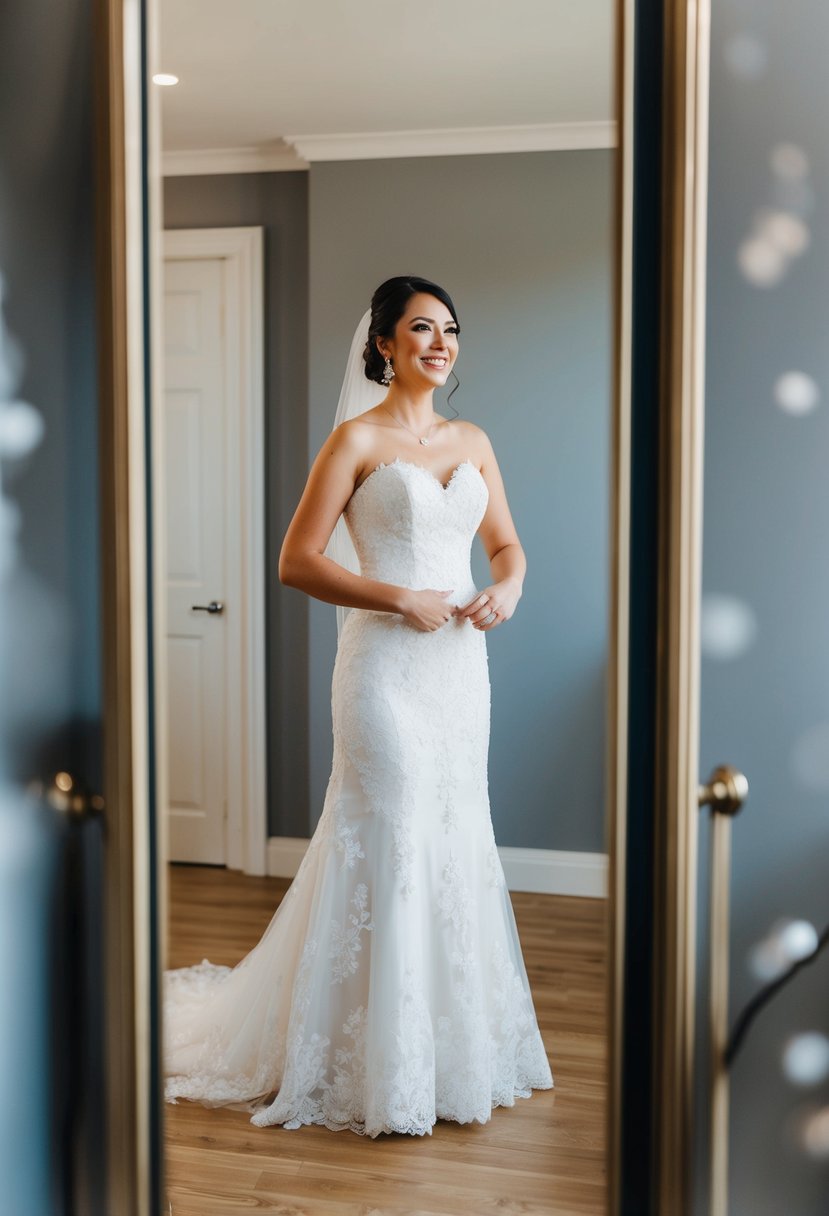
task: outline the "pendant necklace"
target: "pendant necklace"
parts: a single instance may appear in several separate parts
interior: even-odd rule
[[[436,422],[432,423],[427,432],[426,436],[422,437],[418,437],[414,431],[403,423],[390,412],[385,406],[380,403],[382,407],[389,415],[396,422],[418,438],[421,445],[428,445],[429,441],[429,434],[436,424]]]

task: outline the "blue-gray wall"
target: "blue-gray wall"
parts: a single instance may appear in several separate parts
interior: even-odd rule
[[[829,510],[829,347],[826,340],[829,258],[826,223],[829,177],[825,123],[829,97],[825,60],[829,39],[829,10],[816,0],[797,5],[795,11],[765,2],[750,6],[713,5],[704,502],[703,595],[731,595],[748,606],[756,623],[755,641],[730,661],[702,658],[701,777],[720,761],[736,764],[749,778],[750,793],[733,829],[730,996],[732,1021],[760,984],[748,967],[748,952],[780,916],[803,917],[820,929],[829,921],[829,561],[826,550]],[[736,1216],[825,1216],[829,1199],[829,1162],[810,1162],[788,1139],[788,1119],[804,1103],[829,1104],[829,1083],[801,1091],[784,1078],[780,1058],[789,1035],[817,1028],[829,1033],[829,955],[807,968],[761,1013],[733,1067],[729,1212]],[[783,141],[801,145],[812,163],[805,196],[813,191],[814,205],[803,213],[812,231],[811,245],[775,286],[757,287],[746,281],[737,264],[737,249],[751,230],[756,209],[778,202],[768,154]],[[797,369],[813,377],[822,392],[818,408],[800,417],[785,414],[774,402],[773,387],[781,373]],[[726,58],[735,35],[755,38],[761,53],[755,74],[735,75]],[[708,812],[702,817],[700,898],[703,909],[707,898]],[[811,785],[805,781],[799,746],[816,727],[824,732],[811,752]],[[707,918],[702,915],[700,1037],[705,1036],[704,1012]],[[701,1143],[698,1176],[703,1177],[704,1147]],[[700,1193],[696,1211],[707,1211]]]
[[[335,609],[278,583],[275,570],[279,548],[312,460],[330,430],[352,333],[377,284],[391,274],[414,273],[440,281],[454,297],[463,331],[452,407],[482,426],[492,438],[528,563],[524,594],[511,623],[487,637],[493,690],[490,789],[497,838],[501,844],[589,851],[604,850],[604,750],[608,597],[608,447],[610,403],[610,249],[613,152],[594,150],[320,163],[305,174],[274,174],[166,179],[165,227],[266,224],[270,297],[268,318],[268,551],[270,829],[273,834],[310,835],[321,812],[331,761],[330,685],[336,642]],[[479,585],[489,581],[484,552],[476,540],[473,570]],[[307,383],[291,362],[307,349]],[[443,391],[435,396],[437,410],[447,413]]]
[[[462,331],[452,407],[485,429],[493,443],[528,566],[523,596],[511,621],[488,635],[492,696],[490,791],[496,836],[501,845],[592,851],[604,850],[604,747],[608,596],[608,445],[610,406],[610,232],[613,153],[603,150],[319,163],[310,169],[310,460],[330,430],[353,330],[379,282],[393,274],[416,273],[444,285],[456,304]],[[336,644],[335,609],[316,600],[310,604],[311,813],[313,825],[321,812],[331,755],[330,676]],[[488,565],[476,539],[473,573],[479,586],[489,581]],[[434,396],[437,410],[452,416],[444,401],[455,380]]]

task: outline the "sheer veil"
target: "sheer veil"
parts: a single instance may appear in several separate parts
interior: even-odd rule
[[[386,396],[388,387],[367,379],[364,373],[365,364],[363,354],[368,338],[371,311],[370,307],[363,315],[353,337],[332,430],[346,420],[353,418],[380,403]],[[360,574],[360,565],[344,517],[341,513],[323,554],[355,574]],[[336,605],[338,639],[350,608]]]

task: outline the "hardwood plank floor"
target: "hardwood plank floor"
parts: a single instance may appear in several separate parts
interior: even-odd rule
[[[300,1216],[605,1216],[605,1150],[606,1036],[605,1013],[605,900],[511,893],[541,1032],[549,1054],[556,1087],[518,1100],[513,1108],[496,1108],[489,1123],[465,1125],[438,1120],[430,1137],[383,1135],[374,1139],[318,1127],[258,1129],[251,1125],[247,1113],[183,1103],[165,1106],[167,1216],[232,1216],[254,1213]],[[185,966],[205,958],[232,966],[258,941],[290,881],[250,877],[210,867],[171,866],[170,875],[169,967]]]

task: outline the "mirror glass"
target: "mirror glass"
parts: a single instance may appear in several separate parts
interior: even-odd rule
[[[166,632],[157,708],[166,720],[162,820],[169,861],[165,1027],[167,1200],[173,1215],[286,1204],[308,1211],[390,1210],[402,1202],[423,1211],[605,1211],[606,976],[605,735],[608,647],[615,155],[614,6],[607,0],[436,4],[159,0],[163,182],[163,370],[155,414],[153,490],[165,576],[155,591]],[[361,414],[334,428],[348,367],[357,367]],[[326,554],[338,518],[358,562],[357,572]],[[375,299],[371,334],[359,327]]]

